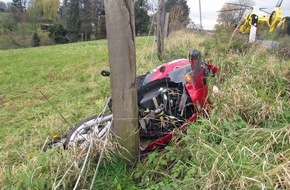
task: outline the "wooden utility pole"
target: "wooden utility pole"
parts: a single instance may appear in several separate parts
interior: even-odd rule
[[[113,130],[116,135],[121,146],[127,150],[122,151],[125,157],[132,161],[136,159],[139,153],[138,115],[137,96],[136,85],[136,63],[135,40],[135,31],[134,8],[133,0],[105,0],[106,25],[108,42],[111,78],[111,89],[113,112]]]
[[[159,60],[163,59],[162,58],[163,49],[164,45],[164,32],[165,14],[165,1],[163,0],[158,0],[158,4],[157,21],[157,51]]]
[[[169,28],[168,30],[169,26],[169,18],[170,14],[168,11],[165,15],[165,21],[164,32],[164,36],[167,38],[169,34],[169,30],[168,32]]]
[[[202,19],[201,6],[201,1],[199,0],[199,7],[200,21],[200,29],[202,32],[203,28],[202,23]]]

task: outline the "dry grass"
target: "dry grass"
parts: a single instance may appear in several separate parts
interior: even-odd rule
[[[289,92],[287,92],[287,79],[284,78],[284,72],[290,69],[290,63],[279,60],[278,58],[272,55],[267,56],[267,59],[262,57],[270,53],[265,49],[259,49],[256,51],[250,50],[254,54],[250,54],[245,57],[237,55],[224,60],[224,61],[221,65],[221,74],[218,79],[218,80],[224,88],[222,90],[223,95],[220,101],[224,103],[219,108],[226,117],[231,117],[234,115],[238,115],[242,116],[244,120],[254,125],[261,125],[265,120],[278,118],[282,116],[285,110],[289,109],[288,105],[284,103],[289,96]]]
[[[289,161],[290,142],[289,135],[290,103],[289,80],[290,62],[277,56],[277,54],[257,45],[245,46],[237,51],[233,49],[228,49],[229,44],[224,44],[225,47],[217,47],[223,45],[219,40],[217,45],[209,41],[203,51],[208,51],[209,58],[221,68],[215,79],[210,79],[210,85],[216,84],[220,87],[222,94],[219,98],[213,98],[214,108],[209,119],[202,119],[190,127],[186,134],[180,134],[173,143],[162,152],[150,154],[144,163],[138,165],[135,176],[140,182],[141,186],[156,189],[265,189],[290,189]],[[186,43],[187,39],[185,35],[181,33],[186,38],[172,43],[182,46],[178,42]],[[200,41],[195,39],[198,45],[205,45]]]
[[[96,183],[97,187],[105,189],[113,188],[134,189],[137,183],[141,188],[160,189],[281,189],[290,189],[289,168],[289,113],[289,84],[290,62],[282,59],[275,54],[257,46],[234,49],[240,44],[233,46],[227,42],[223,45],[220,39],[182,31],[171,35],[166,41],[163,61],[158,61],[155,50],[152,55],[153,39],[143,46],[145,38],[137,43],[137,66],[138,74],[142,74],[166,61],[185,57],[192,48],[197,48],[222,69],[214,78],[210,79],[209,85],[218,84],[222,92],[222,96],[213,100],[214,108],[209,119],[201,120],[191,126],[186,134],[179,134],[173,143],[162,152],[152,152],[134,171],[135,179],[128,170],[127,165],[115,160],[116,144],[108,146]],[[1,58],[1,70],[0,75],[1,85],[0,100],[4,110],[0,112],[1,118],[1,152],[0,188],[5,189],[56,189],[72,189],[77,179],[87,153],[74,150],[65,151],[58,149],[42,151],[44,141],[55,133],[63,134],[79,121],[102,110],[103,104],[110,93],[108,79],[99,77],[100,70],[108,69],[107,45],[104,41],[92,42],[0,52]],[[82,176],[78,189],[87,188],[91,181],[102,144],[98,144],[90,158]],[[39,89],[47,96],[51,104],[40,94]],[[62,121],[58,111],[70,122]]]

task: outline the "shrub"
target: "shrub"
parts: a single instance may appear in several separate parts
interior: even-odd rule
[[[52,45],[53,43],[52,39],[49,37],[48,32],[40,30],[37,31],[37,32],[40,39],[40,46],[43,46]]]
[[[51,39],[52,37],[53,42],[57,44],[61,44],[68,43],[69,41],[66,35],[67,35],[67,30],[65,30],[63,26],[61,25],[63,24],[58,23],[53,25],[48,28],[49,36]]]
[[[40,39],[37,33],[38,32],[34,32],[32,38],[32,46],[35,47],[40,46]]]

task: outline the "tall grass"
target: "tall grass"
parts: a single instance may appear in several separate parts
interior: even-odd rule
[[[186,134],[178,134],[175,141],[162,152],[153,152],[145,157],[136,167],[129,167],[124,160],[115,155],[114,150],[108,149],[100,167],[95,183],[95,188],[102,189],[238,189],[289,188],[289,122],[290,118],[289,103],[289,79],[290,68],[289,61],[279,58],[276,54],[258,46],[245,44],[241,41],[229,42],[225,32],[211,36],[181,31],[170,36],[165,42],[163,61],[157,60],[156,45],[153,49],[153,38],[137,38],[136,44],[137,74],[143,74],[164,62],[179,58],[186,58],[189,49],[198,48],[211,60],[221,68],[220,73],[210,80],[210,85],[216,84],[221,88],[222,94],[219,98],[212,98],[214,106],[209,119],[201,119],[190,126]],[[106,40],[34,48],[0,51],[0,100],[1,104],[0,115],[0,159],[1,163],[0,176],[0,189],[73,189],[86,153],[58,149],[42,151],[45,141],[55,134],[63,134],[79,121],[101,111],[110,93],[109,78],[100,77],[100,70],[109,69],[107,45]],[[98,158],[98,150],[91,158],[81,179],[78,189],[89,187]],[[60,114],[64,116],[68,122],[62,119]]]
[[[289,189],[290,186],[289,181],[289,125],[276,129],[255,128],[244,126],[246,123],[235,121],[219,123],[217,126],[215,122],[203,120],[200,123],[192,125],[188,130],[186,135],[180,133],[178,141],[167,147],[160,153],[154,153],[150,154],[145,162],[138,165],[135,175],[140,181],[141,186],[151,189],[276,189]],[[238,129],[234,126],[242,127],[244,128]]]
[[[140,187],[150,189],[290,189],[290,164],[290,141],[289,137],[290,127],[289,123],[290,119],[290,80],[289,76],[290,68],[290,61],[277,56],[277,54],[257,45],[242,44],[238,46],[239,42],[220,41],[218,32],[213,39],[207,38],[200,44],[207,52],[210,58],[222,69],[215,79],[211,79],[210,85],[216,84],[220,87],[222,95],[216,98],[211,97],[214,102],[214,108],[207,119],[201,118],[189,127],[186,134],[176,134],[176,140],[166,147],[164,151],[151,153],[143,162],[139,163],[134,173],[135,178],[139,181]]]

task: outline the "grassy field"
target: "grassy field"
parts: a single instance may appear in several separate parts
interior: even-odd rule
[[[219,33],[210,37],[188,32],[172,34],[166,42],[163,62],[186,57],[189,50],[195,47],[200,49],[206,56],[220,67],[221,71],[215,78],[211,79],[210,84],[218,84],[222,90],[222,97],[213,100],[215,108],[209,119],[201,119],[188,130],[188,134],[179,134],[179,141],[175,141],[162,152],[153,152],[145,159],[133,167],[128,167],[125,161],[114,155],[109,151],[101,166],[95,185],[96,189],[241,189],[259,189],[290,188],[290,136],[290,105],[289,96],[290,64],[289,60],[258,46],[245,44],[239,41],[229,43],[228,34]],[[63,134],[79,121],[101,111],[110,92],[109,78],[101,78],[100,71],[109,67],[107,44],[105,40],[42,47],[0,51],[0,160],[2,166],[0,170],[0,189],[72,189],[78,176],[83,158],[77,152],[56,150],[42,151],[45,141],[54,134]],[[137,73],[142,74],[160,64],[156,57],[155,47],[152,47],[153,38],[142,37],[136,39],[137,63]],[[96,154],[90,161],[78,187],[88,189],[97,158]],[[61,114],[67,121],[63,120]]]

